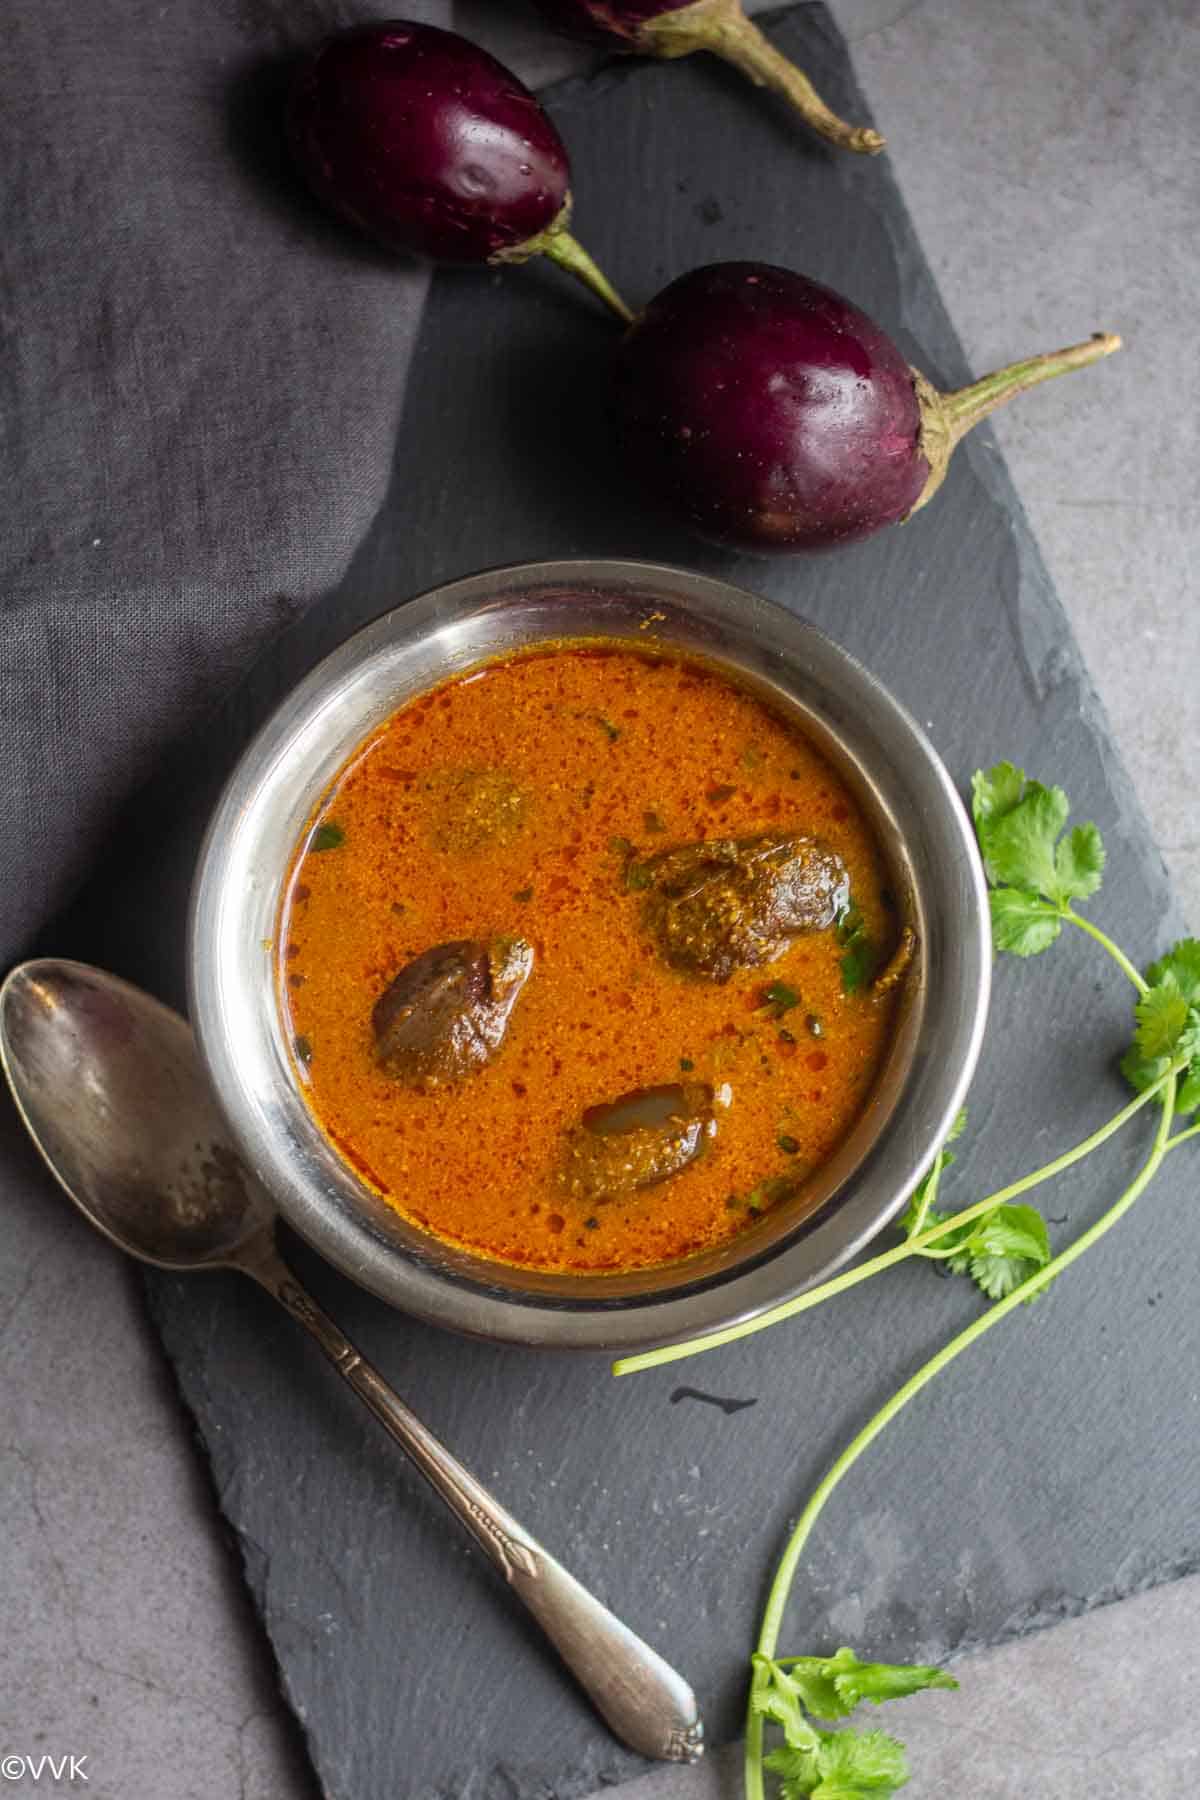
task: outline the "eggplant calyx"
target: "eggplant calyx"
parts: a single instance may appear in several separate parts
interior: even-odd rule
[[[694,0],[690,3],[644,21],[633,38],[636,49],[667,60],[701,50],[712,52],[738,68],[751,82],[779,93],[817,133],[836,146],[867,154],[876,154],[884,148],[885,139],[873,128],[853,126],[840,118],[821,98],[809,78],[775,48],[744,11],[740,0]]]
[[[1086,367],[1122,348],[1122,340],[1118,334],[1098,332],[1084,342],[1007,365],[960,389],[941,394],[916,368],[912,372],[920,413],[919,450],[930,468],[926,483],[908,517],[927,503],[943,482],[952,452],[963,436],[985,417],[1019,393],[1072,370]]]
[[[568,230],[572,207],[572,195],[568,192],[562,207],[552,222],[541,232],[521,242],[495,252],[488,260],[492,264],[520,264],[539,254],[544,254],[585,284],[609,307],[624,324],[632,323],[634,315],[586,250]]]

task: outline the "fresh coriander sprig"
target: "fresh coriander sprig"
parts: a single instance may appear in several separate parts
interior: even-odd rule
[[[1151,1182],[1168,1150],[1170,1122],[1174,1113],[1176,1072],[1169,1074],[1162,1087],[1160,1120],[1149,1156],[1137,1175],[1106,1214],[1069,1246],[962,1331],[905,1383],[850,1442],[818,1485],[796,1524],[777,1569],[760,1627],[756,1657],[773,1658],[797,1565],[819,1516],[843,1478],[896,1415],[953,1360],[1022,1302],[1033,1298],[1117,1223]],[[755,1687],[752,1679],[746,1726],[744,1774],[745,1800],[764,1800],[763,1769],[771,1765],[763,1756],[763,1712],[755,1705]],[[820,1787],[793,1791],[824,1800]],[[856,1789],[850,1785],[842,1800],[855,1800]],[[838,1800],[837,1786],[827,1789],[827,1800]],[[885,1785],[874,1792],[891,1793],[895,1789]],[[784,1787],[784,1800],[792,1800]]]
[[[956,1680],[935,1667],[861,1663],[850,1648],[840,1648],[832,1658],[806,1657],[772,1658],[755,1654],[750,1704],[754,1713],[781,1726],[785,1744],[764,1758],[764,1766],[780,1776],[783,1800],[812,1796],[825,1800],[832,1795],[851,1800],[858,1794],[887,1795],[909,1780],[909,1772],[903,1746],[881,1731],[823,1730],[813,1721],[846,1719],[863,1701],[878,1705],[930,1688],[958,1688]]]
[[[910,1251],[941,1258],[971,1274],[987,1292],[1000,1294],[994,1305],[925,1364],[870,1420],[843,1451],[810,1498],[784,1550],[764,1612],[753,1668],[746,1728],[745,1800],[763,1800],[764,1768],[781,1774],[783,1800],[809,1794],[819,1800],[894,1793],[908,1776],[901,1747],[889,1739],[877,1746],[852,1733],[835,1733],[848,1773],[820,1765],[825,1740],[796,1746],[785,1706],[763,1702],[778,1690],[774,1654],[797,1564],[817,1520],[843,1477],[891,1420],[950,1362],[1023,1302],[1034,1298],[1118,1222],[1150,1184],[1169,1151],[1200,1135],[1200,1123],[1171,1135],[1172,1122],[1200,1108],[1200,942],[1185,939],[1141,976],[1124,952],[1095,925],[1076,914],[1071,903],[1095,893],[1104,867],[1104,847],[1094,826],[1078,827],[1064,838],[1068,807],[1062,791],[1030,782],[1010,764],[1003,764],[974,780],[976,826],[991,886],[992,931],[996,949],[1023,956],[1040,954],[1058,939],[1063,922],[1076,923],[1103,946],[1137,990],[1134,1037],[1121,1066],[1142,1100],[1157,1099],[1159,1118],[1149,1155],[1138,1173],[1104,1215],[1056,1256],[1050,1257],[1043,1220],[1032,1208],[999,1205],[968,1224],[964,1213],[947,1225],[932,1208],[940,1180],[954,1156],[943,1146],[913,1196],[903,1221]],[[763,1757],[764,1719],[783,1724],[785,1747]],[[1135,1100],[1097,1136],[1113,1135],[1139,1107]]]

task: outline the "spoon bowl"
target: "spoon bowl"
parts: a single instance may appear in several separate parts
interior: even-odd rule
[[[0,1062],[23,1120],[52,1174],[89,1221],[117,1246],[143,1261],[176,1271],[233,1267],[257,1282],[299,1322],[468,1531],[550,1639],[615,1734],[644,1756],[693,1762],[702,1752],[703,1732],[694,1694],[684,1679],[560,1565],[431,1433],[296,1280],[275,1246],[275,1206],[237,1157],[212,1099],[187,1022],[150,996],[107,973],[76,962],[44,958],[15,968],[0,988]]]
[[[176,1271],[233,1264],[239,1250],[272,1225],[273,1209],[263,1190],[248,1180],[204,1082],[190,1029],[181,1017],[144,992],[87,964],[43,958],[15,968],[0,988],[0,1059],[22,1119],[51,1172],[90,1221],[117,1246],[143,1260]]]

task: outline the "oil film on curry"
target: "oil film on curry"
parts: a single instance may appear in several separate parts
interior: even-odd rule
[[[694,659],[610,640],[555,643],[485,664],[403,705],[342,768],[294,853],[281,909],[279,982],[299,1078],[318,1126],[357,1175],[412,1222],[447,1243],[513,1266],[578,1275],[632,1271],[682,1259],[733,1238],[774,1206],[800,1202],[807,1178],[833,1154],[869,1098],[912,947],[878,846],[848,789],[814,747],[755,694]]]

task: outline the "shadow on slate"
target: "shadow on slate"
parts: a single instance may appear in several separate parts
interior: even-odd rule
[[[437,277],[409,383],[390,496],[340,589],[278,642],[205,736],[176,755],[134,812],[101,880],[50,940],[178,997],[184,898],[203,818],[244,737],[299,674],[359,623],[435,582],[506,560],[603,552],[682,561],[754,586],[825,628],[885,679],[929,731],[957,780],[1004,754],[1068,788],[1078,815],[1099,821],[1111,854],[1100,912],[1119,939],[1147,957],[1174,929],[1164,872],[987,427],[967,440],[937,501],[906,527],[831,558],[769,563],[735,559],[681,537],[623,488],[602,428],[610,323],[555,271]],[[567,1800],[634,1771],[476,1553],[293,1326],[244,1282],[150,1277],[150,1304],[211,1460],[214,1481],[324,1788],[334,1800]],[[1193,1373],[1200,1356],[1200,1318],[1182,1242],[1195,1242],[1194,1171],[1168,1166],[1151,1197],[1039,1306],[1013,1320],[946,1376],[875,1446],[830,1507],[801,1569],[783,1648],[826,1651],[847,1640],[870,1657],[931,1660],[1036,1627],[1197,1566]],[[689,1674],[715,1744],[737,1734],[754,1623],[789,1521],[838,1448],[895,1386],[979,1308],[967,1288],[912,1270],[690,1367],[683,1380],[756,1404],[730,1414],[678,1393],[680,1368],[613,1383],[603,1361],[489,1348],[407,1322],[296,1248],[296,1262],[321,1298],[431,1424],[580,1577]],[[573,151],[581,235],[632,301],[698,261],[757,256],[799,267],[859,300],[934,379],[952,387],[970,376],[887,165],[833,155],[706,58],[679,65],[631,65],[552,90],[547,100]],[[1082,938],[1034,965],[999,968],[991,1031],[951,1192],[965,1201],[1076,1140],[1121,1101],[1110,1060],[1130,1027],[1126,992]],[[840,39],[820,6],[775,16],[770,31],[846,117],[868,117]],[[1051,1203],[1060,1242],[1103,1207],[1136,1152],[1118,1145],[1104,1174],[1061,1183]]]

